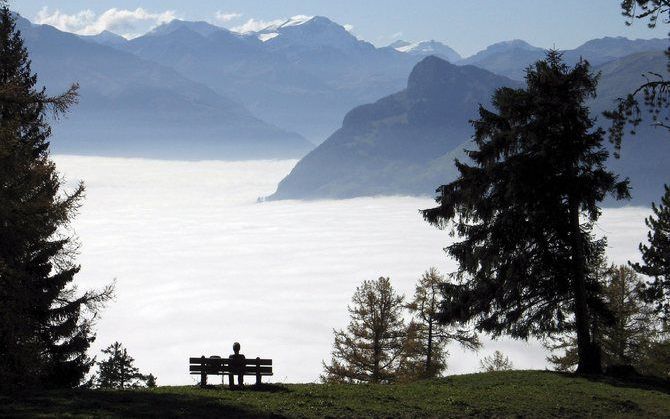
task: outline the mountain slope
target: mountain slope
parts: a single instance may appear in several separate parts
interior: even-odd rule
[[[465,65],[474,65],[488,70],[495,73],[517,80],[522,80],[524,76],[524,71],[527,66],[545,56],[545,51],[541,48],[535,47],[522,40],[513,40],[497,43],[492,45],[472,56],[462,60],[458,64]]]
[[[255,117],[241,105],[216,93],[207,87],[187,79],[173,70],[139,58],[131,54],[65,33],[46,25],[33,25],[21,17],[17,25],[22,32],[33,63],[33,70],[38,74],[40,83],[46,85],[52,93],[57,93],[75,81],[79,83],[81,101],[65,120],[54,125],[53,151],[61,153],[136,156],[171,158],[220,158],[225,159],[287,157],[297,157],[309,150],[311,145],[298,135],[283,131]]]
[[[669,47],[668,39],[640,39],[632,40],[622,37],[606,37],[590,40],[573,50],[564,51],[564,59],[569,63],[575,64],[582,57],[588,60],[591,65],[597,66],[617,59],[644,52],[656,52],[665,50]]]
[[[464,144],[472,134],[468,121],[476,116],[479,103],[487,103],[494,89],[504,85],[516,85],[513,81],[472,66],[455,66],[433,55],[422,60],[411,72],[406,89],[371,104],[357,107],[346,115],[341,128],[299,162],[289,175],[279,184],[277,192],[268,199],[319,198],[345,198],[368,195],[389,194],[431,194],[443,180],[454,176],[453,157],[460,154]]]

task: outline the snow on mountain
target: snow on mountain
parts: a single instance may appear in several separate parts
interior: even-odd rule
[[[433,40],[427,40],[414,43],[410,43],[406,41],[397,41],[390,45],[389,46],[397,51],[413,55],[424,56],[435,55],[444,58],[448,61],[453,63],[462,60],[461,56],[454,50],[448,46],[440,42]]]
[[[314,16],[296,15],[282,23],[278,25],[271,26],[265,29],[272,28],[275,30],[288,27],[294,26],[298,26],[306,23],[315,17]]]
[[[407,46],[412,45],[412,42],[410,42],[403,40],[397,40],[387,46],[389,48],[396,49]]]
[[[258,35],[258,39],[262,41],[263,42],[265,42],[277,36],[279,36],[279,33],[275,32],[270,32],[272,33],[262,33]]]
[[[342,26],[325,17],[319,16],[312,17],[299,15],[278,24],[268,26],[257,33],[257,37],[263,41],[273,50],[279,50],[287,48],[294,49],[309,49],[326,47],[344,50],[353,50],[368,46],[374,48],[371,44],[359,40]]]

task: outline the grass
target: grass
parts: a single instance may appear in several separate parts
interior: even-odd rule
[[[95,390],[57,391],[15,399],[0,398],[0,416],[23,417],[286,417],[458,417],[467,416],[490,417],[637,417],[670,417],[670,387],[667,382],[623,381],[610,378],[589,379],[546,371],[511,371],[493,373],[462,375],[408,384],[388,385],[342,385],[302,384],[268,385],[256,390],[233,391],[220,387],[204,389],[191,386],[175,387],[161,387],[151,390],[107,391]]]

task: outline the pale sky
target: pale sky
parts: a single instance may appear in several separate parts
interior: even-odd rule
[[[545,48],[572,49],[590,39],[608,36],[623,36],[631,38],[667,37],[668,26],[663,24],[655,30],[649,30],[644,22],[636,22],[631,26],[626,26],[617,0],[411,0],[362,1],[358,0],[218,0],[98,0],[10,0],[10,7],[33,22],[47,23],[72,32],[91,34],[106,29],[128,37],[138,36],[160,23],[175,18],[190,20],[202,20],[229,28],[254,28],[277,19],[284,19],[296,15],[325,15],[340,24],[345,25],[358,37],[382,46],[398,39],[413,41],[433,39],[446,43],[464,56],[470,55],[495,42],[513,39],[523,39],[534,45]]]

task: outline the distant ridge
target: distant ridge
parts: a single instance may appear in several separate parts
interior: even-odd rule
[[[461,150],[472,133],[468,121],[477,115],[479,103],[488,103],[491,93],[498,87],[507,85],[514,86],[516,82],[473,66],[457,66],[435,56],[428,56],[416,65],[409,76],[406,89],[381,99],[374,103],[355,108],[346,115],[341,127],[322,144],[302,159],[285,179],[281,181],[276,192],[268,199],[304,199],[337,198],[389,194],[431,195],[443,179],[454,177],[453,157],[463,154]]]

